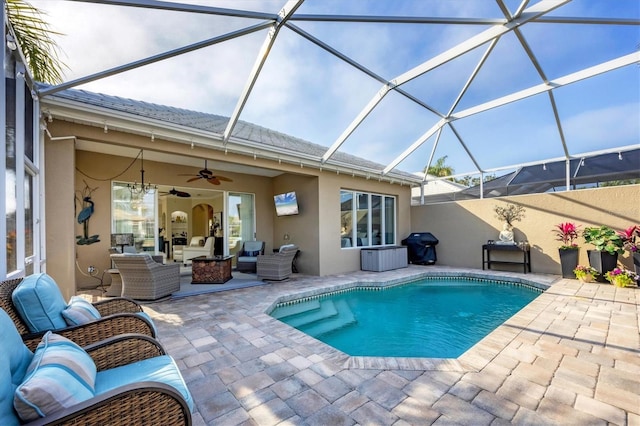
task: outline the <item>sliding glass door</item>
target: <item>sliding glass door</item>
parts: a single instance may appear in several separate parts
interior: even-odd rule
[[[254,195],[246,193],[237,193],[229,192],[227,198],[227,233],[228,237],[227,242],[228,254],[233,254],[240,249],[244,241],[251,241],[255,239],[255,216]]]

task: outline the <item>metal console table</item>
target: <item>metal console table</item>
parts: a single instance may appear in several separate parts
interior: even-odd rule
[[[515,244],[484,244],[482,247],[483,250],[482,255],[482,269],[484,270],[486,265],[487,269],[491,269],[492,264],[506,264],[523,265],[524,273],[531,272],[531,258],[530,247],[528,243],[519,243]],[[512,252],[522,252],[522,261],[491,260],[491,251]]]

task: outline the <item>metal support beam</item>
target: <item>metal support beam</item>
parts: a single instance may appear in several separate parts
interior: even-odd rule
[[[514,29],[523,24],[547,13],[561,6],[571,0],[543,0],[523,12],[522,15],[513,20],[502,25],[496,25],[472,37],[448,50],[421,64],[391,80],[391,86],[396,87],[406,83],[490,41]],[[357,116],[342,134],[323,155],[322,159],[323,163],[334,154],[345,141],[348,136],[355,130],[377,105],[381,101],[380,94],[384,97],[388,91],[383,87]],[[412,149],[405,151],[407,156],[417,148],[419,144]],[[384,171],[389,170],[390,164]]]
[[[39,92],[39,96],[44,96],[97,80],[108,77],[137,68],[167,59],[186,53],[206,47],[226,41],[258,31],[265,29],[272,25],[269,21],[255,25],[206,40],[192,44],[143,59],[96,73],[88,76],[83,77],[64,83],[44,89]]]
[[[640,51],[639,51],[608,61],[550,81],[496,99],[456,113],[451,116],[452,121],[467,117],[492,109],[529,97],[570,84],[635,63],[640,62]]]
[[[291,17],[305,0],[289,0],[281,10],[278,15],[278,19],[273,24],[259,52],[249,77],[226,127],[223,136],[223,144],[226,145],[229,139],[252,90],[257,80],[280,30],[286,21]]]
[[[101,4],[115,6],[133,7],[181,12],[195,13],[234,17],[260,19],[263,20],[276,20],[277,16],[271,13],[256,12],[199,5],[152,0],[67,0],[69,1],[87,3]]]

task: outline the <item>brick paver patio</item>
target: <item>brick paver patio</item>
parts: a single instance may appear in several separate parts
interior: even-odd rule
[[[490,271],[460,270],[465,273],[532,279],[550,287],[542,295],[456,360],[411,359],[350,357],[272,318],[265,313],[277,300],[295,293],[316,292],[323,288],[360,281],[391,281],[428,272],[452,272],[448,267],[412,267],[380,273],[365,272],[329,277],[297,277],[287,282],[158,302],[144,305],[157,324],[161,342],[178,363],[195,400],[194,425],[434,425],[449,424],[476,425],[522,424],[537,425],[640,425],[640,290],[597,283],[586,284],[553,276],[513,274]]]

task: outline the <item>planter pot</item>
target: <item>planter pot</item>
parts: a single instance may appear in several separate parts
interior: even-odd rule
[[[626,281],[621,279],[615,279],[610,283],[617,287],[626,287]]]
[[[562,274],[562,278],[575,278],[575,275],[573,271],[578,265],[578,261],[579,249],[568,249],[564,250],[559,248],[559,254],[561,266]]]
[[[588,274],[580,278],[578,278],[578,280],[585,283],[589,283],[594,282],[594,278],[593,275]]]
[[[610,253],[603,251],[591,250],[587,250],[590,266],[597,270],[599,274],[596,280],[599,282],[608,282],[604,276],[607,272],[611,271],[616,268],[617,264],[618,253],[611,255]]]
[[[634,253],[633,254],[633,258],[634,272],[639,275],[640,275],[640,253],[638,252]]]

